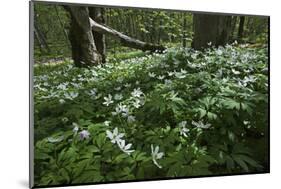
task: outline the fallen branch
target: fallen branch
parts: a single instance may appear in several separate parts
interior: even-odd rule
[[[122,45],[136,49],[139,49],[143,51],[149,51],[153,52],[157,51],[161,52],[165,50],[166,49],[165,47],[161,45],[157,45],[149,43],[144,42],[130,37],[124,34],[109,27],[98,23],[93,20],[94,19],[89,18],[91,27],[95,31],[103,34],[107,34],[117,38],[119,38],[120,41]]]

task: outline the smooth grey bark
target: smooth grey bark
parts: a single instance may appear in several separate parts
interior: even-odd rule
[[[161,45],[156,45],[149,43],[144,42],[137,39],[132,38],[124,34],[109,27],[105,25],[100,24],[93,20],[94,19],[89,18],[92,29],[97,32],[110,35],[119,39],[122,45],[132,48],[139,49],[143,51],[152,51],[150,52],[159,51],[164,51],[165,49],[165,47]]]
[[[226,44],[229,40],[230,35],[231,31],[231,16],[212,15],[200,14],[194,14],[193,18],[194,26],[194,36],[192,45],[194,49],[200,50],[201,49],[208,47],[208,43],[210,42],[215,46],[222,46]]]
[[[70,12],[71,16],[70,37],[69,35],[72,48],[72,57],[74,61],[74,64],[79,67],[86,67],[96,65],[101,63],[102,59],[101,55],[99,53],[96,48],[94,39],[91,26],[89,19],[89,12],[87,7],[69,6],[65,8]]]

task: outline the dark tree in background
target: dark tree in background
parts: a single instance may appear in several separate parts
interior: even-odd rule
[[[183,31],[182,36],[183,34],[182,38],[183,37],[182,41],[182,45],[185,49],[186,45],[186,40],[187,34],[186,36],[187,31],[186,30],[187,24],[187,20],[185,15],[183,13]]]
[[[235,35],[236,30],[236,26],[238,18],[237,16],[232,16],[231,23],[231,28],[230,39],[231,41],[235,40],[236,36]]]
[[[68,33],[66,29],[65,24],[62,19],[59,12],[58,8],[59,7],[55,5],[54,7],[56,14],[58,20],[60,24],[60,26],[62,30],[66,40],[68,43],[68,45],[70,45],[69,42],[69,38]]]
[[[69,6],[65,8],[70,12],[71,16],[70,33],[70,39],[72,50],[72,57],[74,61],[74,64],[79,67],[84,67],[96,65],[101,63],[102,59],[102,58],[98,51],[97,50],[94,39],[92,29],[90,23],[89,16],[89,12],[87,7],[86,7]]]
[[[200,49],[208,47],[208,43],[210,42],[215,46],[222,46],[226,44],[229,40],[231,32],[231,16],[214,15],[200,14],[194,14],[193,18],[194,30],[194,36],[192,45],[194,49],[200,50]]]
[[[40,51],[43,52],[46,50],[48,53],[50,50],[50,49],[47,42],[46,41],[45,37],[40,28],[39,25],[36,20],[36,18],[35,16],[34,22],[34,26],[35,38],[37,41],[39,45]]]
[[[238,31],[238,40],[241,41],[242,41],[244,29],[245,17],[246,16],[240,16],[240,19]]]

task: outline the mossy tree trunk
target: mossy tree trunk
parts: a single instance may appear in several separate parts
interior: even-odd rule
[[[87,7],[68,6],[66,9],[70,12],[71,16],[70,33],[70,39],[72,50],[72,57],[74,61],[74,64],[79,67],[87,67],[99,64],[102,62],[102,58],[98,51],[96,47],[94,38],[92,30],[89,19],[89,12]]]

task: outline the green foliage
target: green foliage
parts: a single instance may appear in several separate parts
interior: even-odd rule
[[[266,141],[268,125],[268,101],[267,48],[256,49],[229,45],[224,48],[210,48],[203,52],[195,51],[191,49],[170,48],[163,54],[154,54],[133,58],[126,59],[118,58],[109,63],[89,69],[73,67],[69,62],[62,64],[36,66],[34,79],[35,137],[36,141],[35,150],[35,185],[73,184],[78,183],[101,182],[186,176],[200,176],[214,174],[224,174],[263,171],[267,170],[266,153]],[[255,145],[259,140],[259,148]]]
[[[41,2],[34,2],[34,30],[35,28],[34,37],[34,57],[36,62],[46,62],[50,60],[50,59],[55,60],[64,60],[65,57],[70,57],[71,53],[70,47],[70,43],[68,37],[68,30],[70,23],[70,19],[67,13],[62,6],[52,5]]]

